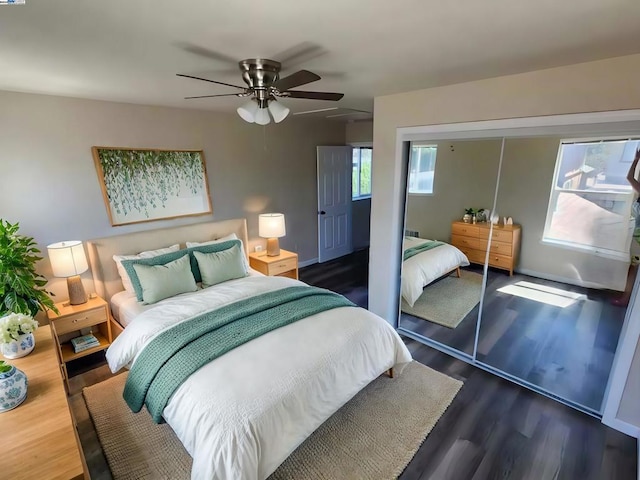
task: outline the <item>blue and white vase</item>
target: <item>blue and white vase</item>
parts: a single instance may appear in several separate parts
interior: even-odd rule
[[[17,340],[14,340],[8,343],[0,343],[0,351],[5,358],[14,359],[23,357],[29,354],[35,348],[35,338],[33,333],[27,333],[19,336]]]
[[[28,384],[26,375],[20,370],[12,366],[8,372],[0,373],[0,413],[10,410],[20,405],[27,398],[27,386]]]

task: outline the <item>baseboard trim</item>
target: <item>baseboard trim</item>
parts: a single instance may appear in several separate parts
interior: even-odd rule
[[[611,290],[612,288],[609,286],[593,282],[587,282],[576,279],[568,278],[556,275],[539,272],[533,270],[527,269],[516,269],[516,272],[526,275],[548,280],[559,282],[582,287],[586,288],[603,289],[607,289]]]
[[[306,261],[301,261],[298,263],[298,267],[301,268],[312,265],[318,263],[318,258],[312,258],[314,259],[304,260]]]

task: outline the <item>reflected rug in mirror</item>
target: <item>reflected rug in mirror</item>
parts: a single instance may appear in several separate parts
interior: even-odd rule
[[[426,287],[412,308],[403,298],[401,305],[401,310],[406,313],[452,329],[457,327],[460,323],[480,301],[482,284],[482,275],[475,272],[462,270],[460,279],[454,275],[446,277]]]
[[[462,387],[461,382],[414,361],[406,366],[402,374],[392,379],[384,375],[373,381],[323,424],[270,476],[268,480],[294,479],[298,480],[371,478],[380,479],[396,478],[411,460],[424,440]],[[154,424],[146,410],[134,415],[121,397],[127,374],[122,374],[82,390],[85,400],[113,476],[115,480],[147,478],[190,479],[191,459],[169,426]]]

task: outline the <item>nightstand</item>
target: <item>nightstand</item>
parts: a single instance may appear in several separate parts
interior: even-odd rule
[[[109,347],[112,341],[111,325],[108,304],[101,297],[95,297],[80,305],[70,305],[66,302],[55,304],[60,313],[59,315],[49,309],[47,313],[51,326],[51,330],[57,349],[58,357],[63,377],[68,390],[68,384],[67,363],[82,357],[104,350]],[[100,345],[80,352],[75,353],[70,341],[72,338],[82,335],[81,330],[90,329],[92,334],[99,340]]]
[[[249,254],[250,267],[268,276],[281,276],[298,279],[298,254],[280,249],[280,255],[276,256],[267,256],[265,252],[253,252]]]

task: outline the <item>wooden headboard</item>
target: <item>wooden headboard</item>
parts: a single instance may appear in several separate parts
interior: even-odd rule
[[[183,226],[144,231],[86,241],[90,265],[94,281],[96,293],[108,302],[115,293],[121,292],[123,287],[112,255],[133,255],[145,250],[153,250],[180,243],[181,248],[185,248],[185,242],[203,242],[219,238],[234,233],[242,240],[247,255],[248,246],[247,227],[245,219],[233,219],[217,222],[208,222]]]

